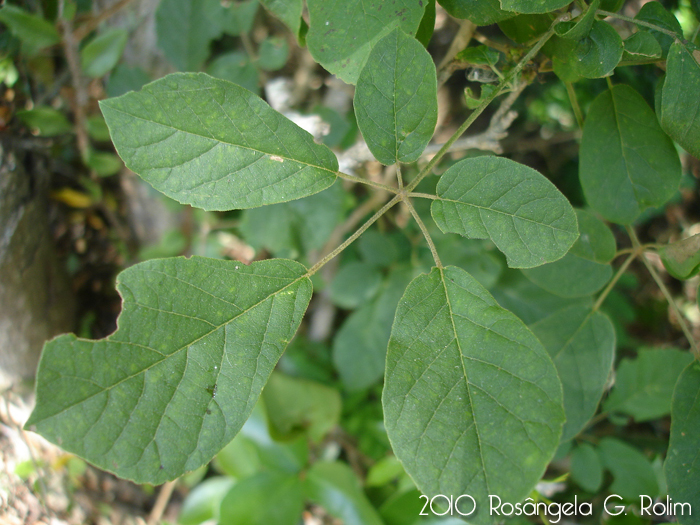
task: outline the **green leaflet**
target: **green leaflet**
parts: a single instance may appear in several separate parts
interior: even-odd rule
[[[221,503],[219,523],[239,523],[249,525],[295,525],[299,523],[304,507],[303,483],[297,475],[275,471],[261,471],[251,477],[240,480],[232,487]]]
[[[546,13],[563,7],[571,3],[571,0],[499,0],[502,8],[507,11],[513,11],[518,13],[537,14]]]
[[[311,297],[312,287],[302,264],[281,259],[256,262],[249,266],[237,262],[191,257],[153,260],[133,266],[120,274],[117,285],[124,304],[116,332],[102,341],[78,339],[73,335],[63,335],[46,344],[37,374],[37,405],[26,425],[58,445],[121,477],[140,482],[157,484],[177,477],[208,462],[241,429],[282,352],[297,329]]]
[[[16,112],[16,115],[24,124],[37,131],[40,136],[51,137],[72,131],[74,126],[69,122],[64,113],[49,106],[37,106],[30,110],[20,110]]]
[[[250,32],[253,25],[259,4],[257,0],[249,0],[241,2],[229,2],[227,6],[225,2],[222,2],[221,21],[221,25],[222,31],[232,36],[236,36]]]
[[[635,17],[635,19],[650,23],[661,27],[677,34],[679,38],[683,38],[683,32],[680,24],[675,16],[670,12],[665,9],[661,2],[655,1],[650,2],[646,2],[641,8]],[[639,31],[644,31],[650,33],[659,42],[664,58],[668,53],[670,48],[674,41],[673,37],[665,33],[643,26],[639,26]]]
[[[233,51],[233,52],[222,54],[208,64],[206,68],[206,73],[214,77],[232,82],[241,86],[256,94],[260,93],[259,83],[260,79],[259,72],[255,64],[251,62],[249,56],[243,51]]]
[[[505,158],[493,157],[479,157],[460,161],[448,169],[442,176],[437,186],[437,197],[431,207],[431,214],[442,231],[460,234],[469,238],[491,239],[506,256],[510,267],[529,268],[559,259],[567,252],[578,236],[578,231],[575,214],[569,202],[550,181],[533,169]]]
[[[562,80],[573,82],[582,78],[599,78],[611,75],[623,55],[623,43],[617,32],[610,24],[600,21],[594,21],[589,33],[579,40],[555,37],[548,45],[553,51],[552,59],[554,71]]]
[[[226,476],[216,476],[208,478],[197,485],[193,489],[186,497],[182,505],[178,518],[178,524],[183,525],[198,525],[205,521],[213,518],[218,520],[221,501],[235,483],[233,478]]]
[[[670,135],[672,139],[694,156],[700,159],[700,99],[697,95],[700,90],[700,53],[696,50],[693,55],[681,43],[674,43],[669,50],[667,61],[667,71],[663,87],[660,119],[663,130]]]
[[[344,387],[351,392],[368,387],[380,380],[384,372],[387,346],[390,335],[390,326],[400,299],[411,277],[410,269],[397,268],[390,274],[376,298],[369,303],[365,304],[348,316],[336,334],[333,343],[333,359]]]
[[[0,10],[0,22],[6,25],[12,34],[22,41],[23,51],[29,55],[31,55],[46,47],[59,43],[62,39],[55,27],[48,21],[38,16],[32,14],[10,3],[6,3]]]
[[[436,71],[431,56],[419,42],[399,29],[395,29],[383,38],[374,46],[358,79],[354,99],[354,108],[360,130],[375,158],[385,165],[391,165],[399,162],[410,163],[418,159],[433,135],[437,121],[437,86]]]
[[[158,45],[168,59],[180,71],[198,71],[209,55],[209,46],[212,40],[221,35],[224,11],[219,0],[161,0],[156,11],[156,29]]]
[[[128,35],[127,31],[122,29],[112,29],[98,36],[89,42],[81,51],[81,66],[84,73],[89,76],[94,78],[98,78],[104,75],[113,69],[121,57],[127,41]]]
[[[355,474],[346,464],[339,462],[329,462],[319,461],[308,469],[304,485],[306,497],[320,505],[331,515],[341,520],[344,525],[382,525],[383,523],[376,511],[365,495]]]
[[[487,291],[462,269],[447,267],[415,278],[408,287],[398,306],[389,344],[383,402],[386,428],[394,451],[421,491],[427,494],[470,494],[476,499],[478,512],[473,523],[490,523],[487,494],[497,494],[504,501],[519,501],[527,496],[539,479],[557,447],[564,419],[561,388],[555,368],[545,349],[523,323],[511,313],[499,307]]]
[[[569,251],[563,258],[554,262],[534,268],[523,270],[524,275],[531,281],[549,292],[564,298],[573,298],[591,295],[601,290],[613,275],[611,264],[604,264],[580,257]]]
[[[666,269],[674,277],[681,280],[689,279],[700,271],[700,233],[691,237],[663,246],[659,250],[659,254]]]
[[[302,434],[312,441],[318,443],[325,437],[327,433],[339,423],[341,411],[341,399],[338,390],[307,379],[291,377],[275,371],[270,377],[262,393],[262,398],[267,409],[269,431],[275,438],[281,441],[288,441]]]
[[[653,58],[660,58],[662,54],[662,50],[660,45],[656,39],[649,33],[644,31],[638,31],[629,37],[623,42],[624,46],[623,60],[639,60]]]
[[[589,492],[595,493],[599,490],[603,480],[603,470],[599,456],[594,447],[584,442],[575,448],[571,455],[571,477],[580,487]]]
[[[178,201],[209,210],[225,210],[254,207],[301,198],[318,192],[330,186],[335,180],[338,166],[336,157],[326,146],[315,144],[312,136],[272,109],[258,97],[240,86],[199,73],[175,73],[147,85],[139,92],[131,92],[117,98],[102,101],[101,106],[116,148],[128,168],[137,173],[155,188]]]
[[[638,350],[637,358],[633,360],[628,358],[623,359],[617,368],[615,384],[603,406],[604,410],[608,412],[619,412],[633,417],[635,421],[640,422],[656,419],[664,416],[671,412],[671,405],[673,390],[679,376],[684,369],[694,359],[689,352],[675,349],[647,349],[643,348]]]
[[[346,82],[353,84],[357,82],[360,73],[366,62],[371,50],[380,39],[397,27],[403,31],[412,35],[416,33],[424,13],[425,3],[421,0],[396,0],[390,4],[382,0],[308,0],[310,25],[306,40],[309,50],[316,61],[326,69]]]
[[[301,23],[301,19],[303,8],[303,0],[260,0],[262,6],[282,21],[292,32],[295,36],[298,35]]]
[[[687,366],[681,375],[674,390],[671,417],[671,435],[664,470],[668,486],[669,495],[677,502],[686,502],[690,504],[693,510],[700,507],[700,493],[697,489],[700,484],[700,456],[698,452],[697,436],[700,429],[700,398],[697,394],[700,390],[700,364],[696,360]],[[689,514],[686,507],[681,520],[686,525],[696,525],[700,523],[697,511]]]
[[[561,441],[569,440],[578,434],[594,414],[605,389],[607,380],[612,368],[615,346],[615,332],[612,323],[606,314],[599,312],[592,312],[590,308],[583,306],[573,306],[562,310],[538,322],[530,327],[549,353],[556,367],[562,382],[566,420],[562,433]]]
[[[577,41],[587,36],[591,30],[595,21],[595,14],[600,4],[601,0],[593,0],[587,8],[585,13],[578,17],[578,20],[558,23],[555,27],[556,33],[563,38]]]
[[[658,496],[659,489],[655,473],[648,459],[637,449],[620,440],[610,437],[605,437],[600,441],[598,449],[603,465],[611,472],[614,479],[609,488],[610,493],[616,494],[629,501],[640,501],[640,495],[647,495],[653,499]]]
[[[503,33],[516,42],[522,44],[529,42],[547,31],[551,25],[554,18],[553,14],[550,13],[546,14],[536,14],[532,15],[526,14],[518,15],[510,19],[499,22],[499,27]]]
[[[570,253],[585,259],[601,263],[608,263],[613,259],[616,253],[616,242],[613,234],[609,227],[592,213],[586,210],[577,209],[576,212],[580,235],[576,242],[571,248]]]
[[[579,167],[580,180],[588,203],[607,220],[623,224],[631,224],[642,211],[649,207],[663,205],[678,188],[681,172],[680,160],[673,144],[660,127],[652,110],[634,89],[626,85],[618,85],[596,97],[590,108],[585,122],[580,150]]]
[[[440,5],[452,16],[456,18],[467,19],[477,25],[489,25],[507,19],[515,14],[501,9],[499,0],[439,0]]]

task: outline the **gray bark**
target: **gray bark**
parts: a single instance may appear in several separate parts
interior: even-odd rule
[[[41,350],[45,341],[62,332],[73,329],[75,300],[62,261],[57,259],[49,227],[47,212],[49,173],[40,169],[27,173],[15,153],[6,150],[0,141],[0,389],[6,388],[12,384],[34,376]]]

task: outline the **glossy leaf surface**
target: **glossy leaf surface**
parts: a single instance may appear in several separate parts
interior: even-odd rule
[[[275,111],[257,96],[237,85],[202,74],[176,73],[147,85],[139,92],[100,102],[117,151],[127,166],[160,191],[179,201],[208,210],[225,210],[254,207],[301,198],[325,189],[334,182],[338,165],[335,155],[325,146],[315,144],[312,136]]]
[[[409,163],[418,159],[433,135],[437,119],[437,86],[436,71],[431,57],[420,42],[396,28],[374,46],[358,79],[354,99],[354,107],[358,125],[370,150],[378,161],[390,166],[398,162]]]
[[[578,434],[594,414],[605,389],[608,377],[612,369],[615,346],[615,333],[612,323],[606,314],[581,306],[575,306],[560,311],[530,327],[549,353],[557,369],[562,384],[566,417],[561,439],[563,441],[569,440]]]
[[[554,366],[546,351],[528,328],[511,313],[499,307],[487,291],[463,270],[453,267],[434,268],[429,275],[422,275],[412,280],[399,304],[389,343],[383,402],[386,428],[394,451],[421,491],[427,494],[470,494],[476,499],[478,508],[487,508],[487,494],[497,494],[505,501],[518,501],[526,496],[539,479],[557,447],[564,419],[561,388]],[[474,523],[489,523],[492,519],[481,509]]]
[[[519,268],[529,268],[559,259],[567,252],[578,236],[578,232],[575,214],[568,201],[550,181],[533,169],[505,158],[493,157],[480,157],[460,161],[443,174],[437,186],[437,197],[431,207],[432,216],[443,232],[458,233],[469,238],[491,239],[507,257],[509,266]]]
[[[371,50],[380,39],[397,27],[410,35],[415,35],[424,13],[425,3],[421,0],[396,0],[389,4],[382,0],[308,0],[310,23],[306,40],[309,50],[316,61],[329,71],[348,83],[355,84]]]
[[[311,297],[311,284],[302,265],[288,260],[267,260],[247,266],[236,262],[192,257],[154,260],[135,265],[120,274],[117,287],[125,302],[116,333],[98,342],[64,335],[47,343],[38,370],[37,406],[26,424],[51,441],[99,466],[124,478],[156,484],[173,479],[208,462],[240,430],[285,347],[295,333]]]
[[[607,220],[623,224],[631,224],[646,207],[663,205],[678,188],[681,173],[679,157],[672,142],[660,127],[652,110],[634,89],[625,85],[617,85],[597,97],[591,106],[584,125],[579,164],[580,179],[588,203]]]
[[[678,43],[674,43],[670,49],[667,61],[667,72],[663,87],[663,95],[661,109],[661,124],[664,130],[680,145],[695,157],[700,159],[700,97],[695,96],[700,90],[700,53],[696,52],[691,54],[687,48]]]
[[[675,502],[688,502],[693,510],[692,514],[688,513],[686,506],[682,519],[683,524],[694,525],[700,524],[700,519],[694,510],[700,506],[700,493],[697,489],[700,484],[700,455],[698,455],[697,438],[700,428],[700,398],[698,394],[700,390],[700,364],[696,360],[685,368],[678,381],[674,390],[671,417],[671,432],[668,450],[664,469],[668,486],[668,492]]]

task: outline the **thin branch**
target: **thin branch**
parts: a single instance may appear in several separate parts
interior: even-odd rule
[[[681,328],[691,347],[691,350],[696,359],[700,360],[700,350],[689,328],[685,319],[668,289],[658,273],[651,263],[645,257],[641,257],[642,261],[658,286],[674,312]],[[641,247],[641,245],[635,231],[627,225],[626,229],[632,241],[634,247]]]
[[[357,176],[348,174],[341,172],[336,172],[339,177],[349,181],[366,185],[389,192],[394,194],[399,193],[397,189],[391,186],[377,182]]]
[[[85,80],[82,74],[78,51],[78,40],[74,38],[71,20],[61,20],[61,27],[63,34],[63,45],[66,58],[71,75],[72,84],[75,92],[74,97],[75,127],[78,149],[83,160],[86,161],[89,155],[90,144],[87,132],[85,109],[89,99],[85,84]],[[65,0],[59,0],[59,17],[62,16]]]
[[[520,73],[525,66],[539,51],[555,32],[554,28],[556,24],[569,18],[569,14],[565,14],[555,20],[548,30],[518,63],[505,77],[491,95],[486,99],[474,110],[460,127],[421,171],[418,175],[406,188],[406,192],[411,192],[419,184],[421,180],[427,176],[447,152],[454,143],[473,123],[476,119],[490,104]]]
[[[433,241],[424,223],[415,209],[413,205],[407,197],[404,201],[414,219],[415,219],[428,245],[436,265],[439,268],[443,268],[442,264]]]
[[[616,18],[639,26],[643,26],[660,32],[670,36],[678,40],[681,36],[673,31],[646,21],[640,20],[616,13],[598,9],[595,13],[608,17]]]
[[[433,200],[437,200],[438,198],[436,195],[417,192],[412,192],[407,195],[409,197],[424,198]]]
[[[598,298],[592,309],[594,313],[600,308],[607,297],[621,277],[635,258],[640,255],[641,251],[635,249],[624,262]]]
[[[344,242],[312,267],[305,275],[309,277],[314,274],[327,263],[342,252],[384,214],[402,199],[403,194],[397,194],[360,227],[357,231]]]
[[[578,124],[579,129],[583,129],[584,118],[576,95],[572,82],[565,82],[565,84],[571,105],[575,115],[576,120]]]
[[[157,525],[160,521],[170,499],[173,491],[177,483],[177,479],[165,483],[161,487],[159,494],[152,510],[149,516],[147,522],[148,525]]]
[[[135,0],[119,0],[119,1],[108,7],[93,17],[88,20],[72,32],[72,36],[75,41],[79,42],[98,27],[101,23],[114,15],[134,1]]]
[[[461,20],[459,29],[451,43],[450,47],[437,68],[438,80],[438,88],[444,84],[455,70],[452,66],[453,62],[455,56],[468,45],[475,31],[477,26],[468,20]]]

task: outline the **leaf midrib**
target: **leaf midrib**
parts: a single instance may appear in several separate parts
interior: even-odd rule
[[[319,169],[333,174],[337,177],[339,171],[330,169],[323,166],[313,164],[276,153],[269,152],[254,148],[222,140],[209,136],[181,129],[174,126],[151,120],[138,116],[118,108],[109,104],[103,103],[111,110],[118,112],[138,120],[166,128],[192,136],[202,138],[223,144],[270,156],[274,156],[309,167]],[[205,88],[201,90],[209,90],[213,88]]]
[[[125,377],[117,382],[74,403],[51,415],[31,423],[36,424],[54,418],[79,405],[86,402],[96,396],[113,389],[121,384],[138,376],[174,356],[232,322],[252,310],[296,283],[304,279],[308,279],[307,275],[304,274],[278,290],[234,316],[225,322],[215,327],[206,333],[182,346],[173,352],[166,355],[161,359],[133,374]],[[93,340],[76,337],[76,341],[95,343]],[[120,344],[133,345],[128,341],[114,341]],[[108,343],[111,342],[112,335],[103,340]]]

